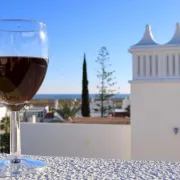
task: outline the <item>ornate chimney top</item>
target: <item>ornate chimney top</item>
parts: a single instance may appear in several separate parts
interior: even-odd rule
[[[174,35],[171,40],[167,43],[164,45],[174,45],[179,44],[180,46],[180,23],[176,23],[176,29]]]
[[[151,31],[151,26],[150,25],[146,25],[145,28],[144,36],[143,37],[138,43],[131,47],[132,48],[142,46],[154,45],[158,45],[155,41]]]

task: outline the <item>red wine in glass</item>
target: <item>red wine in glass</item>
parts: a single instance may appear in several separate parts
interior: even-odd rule
[[[5,104],[10,110],[15,111],[20,110],[24,104],[32,99],[32,98],[38,90],[42,83],[44,79],[46,73],[47,67],[47,60],[42,58],[36,57],[10,57],[6,56],[8,57],[0,57],[0,101],[5,102],[7,102]]]

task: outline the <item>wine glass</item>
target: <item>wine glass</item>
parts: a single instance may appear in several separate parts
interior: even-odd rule
[[[0,176],[2,177],[9,176],[22,175],[22,174],[38,172],[44,169],[45,163],[41,161],[27,158],[21,156],[21,142],[20,129],[19,110],[29,102],[36,93],[40,87],[44,79],[47,70],[48,64],[48,44],[46,24],[32,20],[20,19],[0,19],[0,102],[4,105],[11,111],[10,120],[10,155],[6,158],[0,161]]]

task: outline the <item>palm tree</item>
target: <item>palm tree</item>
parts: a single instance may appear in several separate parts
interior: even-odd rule
[[[6,134],[7,133],[10,133],[10,117],[8,116],[4,117],[3,117],[1,121],[1,125],[0,126],[1,130],[4,130]]]
[[[71,118],[75,117],[78,112],[79,112],[80,108],[80,104],[78,102],[74,101],[63,101],[65,102],[61,102],[59,105],[59,109],[55,110],[55,112],[56,112],[65,120],[66,120],[70,117]]]

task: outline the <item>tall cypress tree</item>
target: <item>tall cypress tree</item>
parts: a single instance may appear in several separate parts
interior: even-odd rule
[[[82,86],[82,101],[81,112],[83,117],[88,117],[90,116],[89,101],[89,96],[88,85],[87,72],[86,61],[86,57],[84,53],[83,69],[83,73]]]

